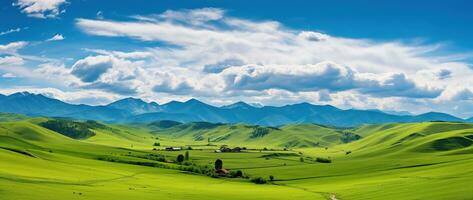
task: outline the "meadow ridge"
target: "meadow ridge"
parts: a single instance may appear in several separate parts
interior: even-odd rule
[[[91,121],[80,121],[46,118],[33,118],[11,114],[2,114],[0,126],[0,196],[4,199],[129,199],[133,198],[148,199],[213,199],[218,198],[237,199],[469,199],[473,194],[473,146],[473,125],[468,123],[434,122],[368,125],[347,129],[341,129],[311,124],[297,124],[280,127],[268,127],[237,124],[190,123],[184,124],[164,121],[148,124],[114,125]],[[223,168],[229,171],[242,171],[243,177],[222,177],[202,173],[208,165],[212,172],[215,159],[223,160]],[[225,145],[229,148],[244,147],[240,152],[215,152]],[[73,139],[73,134],[82,134],[88,130],[94,133],[85,138]],[[179,154],[188,154],[188,160],[181,163],[175,161]],[[57,123],[57,132],[44,127],[46,123]],[[253,179],[261,177],[265,184],[255,184]],[[170,147],[174,147],[176,151],[165,151]],[[69,131],[66,137],[64,129]]]

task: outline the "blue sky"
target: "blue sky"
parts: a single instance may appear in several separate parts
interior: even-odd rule
[[[123,97],[132,96],[162,103],[172,100],[184,100],[194,97],[216,105],[222,105],[241,100],[268,105],[281,105],[305,101],[317,104],[331,104],[343,108],[403,110],[415,113],[441,111],[464,117],[473,117],[473,87],[471,61],[473,18],[471,1],[298,1],[156,1],[136,0],[132,1],[52,0],[16,0],[0,2],[0,77],[0,92],[6,94],[24,90],[41,93],[73,103],[104,104]]]

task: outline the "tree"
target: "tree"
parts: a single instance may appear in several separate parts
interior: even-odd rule
[[[185,156],[184,160],[188,161],[189,159],[189,151],[187,151],[185,152]]]
[[[177,157],[177,159],[176,159],[178,163],[182,163],[184,160],[184,156],[181,154],[180,153]]]
[[[223,161],[219,159],[218,158],[215,162],[215,169],[217,170],[221,170],[223,167]]]
[[[155,142],[154,145],[155,146],[160,146],[160,143],[159,142]]]
[[[270,175],[269,178],[271,182],[274,181],[274,176],[272,175]]]
[[[304,158],[302,157],[300,157],[300,162],[304,162]]]

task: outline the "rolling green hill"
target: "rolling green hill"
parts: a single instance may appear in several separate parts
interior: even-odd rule
[[[153,133],[159,136],[165,137],[169,137],[175,140],[185,141],[189,144],[194,143],[207,144],[209,139],[212,144],[220,144],[235,145],[244,144],[247,146],[259,147],[290,148],[296,147],[300,148],[305,147],[314,147],[318,146],[323,147],[346,143],[361,138],[361,137],[348,130],[331,128],[313,124],[307,124],[289,125],[278,128],[274,127],[254,126],[242,124],[216,124],[204,122],[193,122],[195,123],[177,124],[168,128],[157,128]],[[152,124],[159,124],[163,122],[157,122],[150,124],[152,128],[156,127]]]
[[[166,122],[143,125],[113,125],[90,121],[66,121],[66,123],[80,126],[95,134],[88,137],[75,138],[41,126],[46,122],[58,119],[38,118],[20,118],[4,115],[16,119],[0,122],[0,199],[50,200],[61,199],[233,199],[332,199],[346,200],[355,199],[469,199],[473,194],[473,170],[473,124],[445,122],[403,123],[363,126],[351,129],[340,129],[310,124],[296,124],[276,128],[238,124],[189,123],[185,124]],[[224,168],[232,171],[240,170],[250,178],[274,176],[274,181],[260,185],[243,178],[215,178],[186,171],[184,166],[174,162],[175,158],[185,151],[163,151],[164,147],[192,145],[193,150],[188,150],[190,156],[189,163],[196,166],[212,165],[216,159],[222,159]],[[237,153],[214,153],[220,144],[249,147],[253,149]],[[332,161],[328,164],[317,161],[323,159]],[[263,150],[262,147],[272,148],[280,150]],[[166,163],[153,158],[162,157]],[[291,147],[286,151],[281,150],[286,146]],[[152,146],[159,141],[160,146]],[[208,137],[212,145],[208,146]]]

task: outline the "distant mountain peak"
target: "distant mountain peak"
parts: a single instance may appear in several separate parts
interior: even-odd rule
[[[35,95],[26,91],[22,91],[24,92],[17,92],[10,95],[8,96],[13,97],[19,97],[27,96],[31,96]]]
[[[134,114],[139,114],[159,111],[159,104],[158,104],[154,102],[148,103],[138,98],[129,97],[111,103],[107,105],[107,107],[124,110],[128,111]]]
[[[147,104],[146,102],[141,99],[137,98],[129,97],[122,99],[116,101],[109,104],[107,105],[113,105],[121,103],[134,103]]]
[[[194,106],[203,106],[207,107],[212,106],[201,101],[194,98],[191,99],[187,100],[189,101],[184,102],[184,104]]]
[[[418,116],[429,116],[436,115],[440,115],[451,116],[448,114],[439,112],[431,111],[429,112],[423,113]]]
[[[239,102],[235,102],[235,103],[223,106],[220,108],[229,109],[233,109],[240,108],[242,109],[255,108],[254,106],[248,104],[248,103],[241,101],[237,101]]]
[[[194,98],[192,98],[188,100],[184,103],[199,103],[204,104],[204,103]]]

